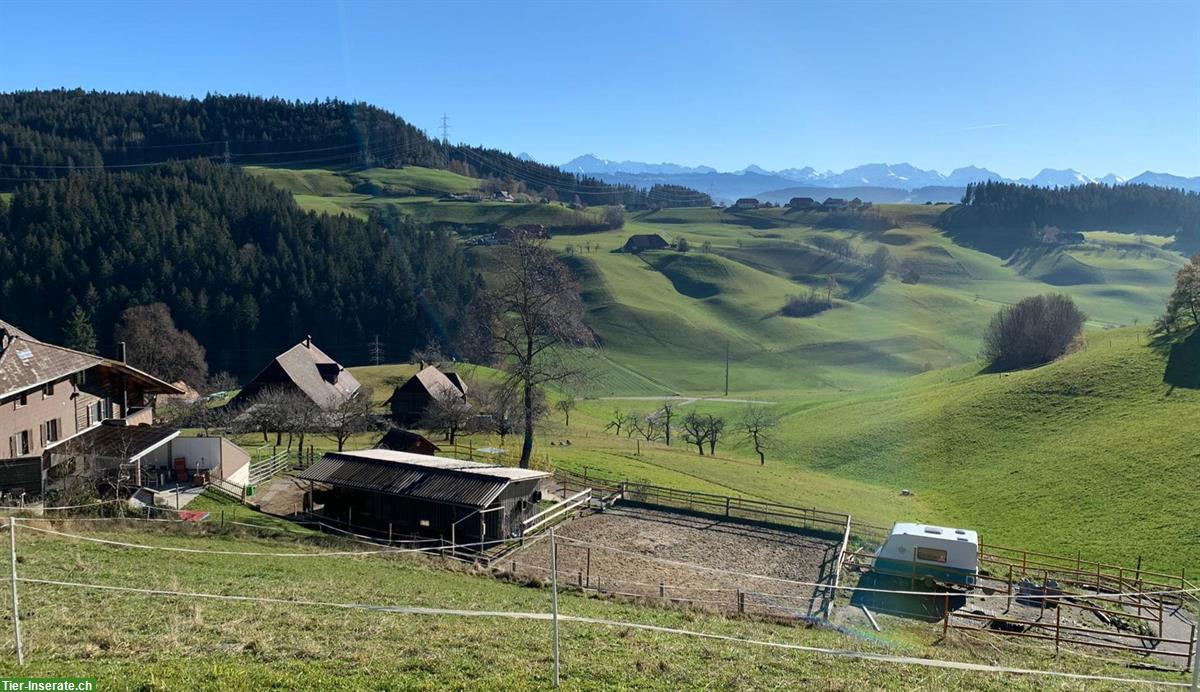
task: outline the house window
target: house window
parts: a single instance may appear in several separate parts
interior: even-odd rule
[[[945,550],[923,547],[917,547],[915,554],[916,559],[929,562],[947,563],[947,553]]]
[[[59,440],[59,419],[53,419],[45,423],[45,438],[47,443],[53,443]]]
[[[104,420],[103,410],[104,410],[104,401],[97,401],[91,407],[90,418],[93,423]]]
[[[43,385],[42,392],[42,399],[53,397],[55,390],[55,383],[51,382]]]
[[[14,403],[16,408],[20,408],[25,406],[28,404],[28,400],[27,393],[22,393],[16,398]]]
[[[16,446],[15,453],[17,455],[26,455],[30,454],[31,442],[31,434],[29,430],[25,430],[18,433],[15,437],[15,442]]]

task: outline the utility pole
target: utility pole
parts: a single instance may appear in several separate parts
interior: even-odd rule
[[[373,340],[369,346],[369,357],[375,366],[381,365],[384,358],[384,349],[380,341],[378,334],[375,334]]]
[[[729,394],[729,378],[730,350],[729,340],[726,341],[725,356],[725,382],[724,393],[727,398]]]
[[[231,154],[229,146],[229,141],[225,139],[224,143],[224,147],[223,160],[225,166],[229,166],[231,163]]]

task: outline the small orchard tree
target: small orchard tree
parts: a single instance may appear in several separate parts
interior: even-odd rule
[[[420,422],[421,427],[430,430],[441,431],[447,441],[454,445],[458,433],[464,429],[470,424],[474,413],[465,398],[456,390],[441,390],[427,406]]]
[[[715,449],[719,441],[724,435],[726,424],[725,419],[708,413],[705,417],[706,438],[709,447],[710,455],[715,455]]]
[[[680,425],[682,438],[687,443],[696,446],[700,456],[704,456],[704,446],[707,441],[710,430],[706,416],[695,411],[689,411],[683,418]]]
[[[373,410],[372,394],[369,388],[363,386],[358,392],[324,411],[322,417],[324,421],[323,432],[328,439],[335,441],[339,452],[344,450],[345,443],[354,435],[381,429]]]
[[[1081,333],[1086,317],[1075,305],[1071,297],[1061,294],[1049,294],[1025,298],[1014,305],[1002,307],[992,319],[985,333],[982,355],[991,369],[1002,371],[1035,366],[1050,362],[1064,355]]]
[[[779,424],[779,418],[763,406],[750,405],[744,412],[739,422],[738,426],[746,441],[752,444],[760,460],[760,465],[765,465],[765,452],[775,447],[775,440],[774,433]]]
[[[575,409],[577,405],[577,401],[574,394],[570,393],[566,393],[553,404],[557,410],[563,414],[565,427],[569,428],[571,411]]]
[[[665,402],[654,415],[658,420],[663,431],[665,444],[669,446],[671,444],[672,422],[676,412],[675,404],[671,402]]]

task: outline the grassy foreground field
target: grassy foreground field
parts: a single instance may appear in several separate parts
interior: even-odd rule
[[[96,677],[102,689],[157,690],[194,689],[544,689],[550,685],[550,622],[492,616],[414,614],[387,611],[408,606],[479,611],[549,613],[549,591],[501,581],[431,558],[396,556],[305,556],[313,553],[362,549],[327,537],[279,536],[202,526],[30,521],[18,534],[21,578],[270,599],[263,602],[121,592],[24,582],[20,586],[26,665],[11,661],[11,627],[0,634],[5,675]],[[650,689],[1083,689],[1083,681],[938,669],[657,632],[627,626],[562,622],[562,683],[569,689],[645,688]],[[1086,673],[1178,681],[1179,675],[1140,673],[1072,653],[1055,657],[1049,649],[1009,648],[1004,641],[959,635],[940,641],[940,629],[889,621],[886,633],[865,638],[787,624],[731,619],[694,611],[658,608],[562,593],[559,606],[564,615],[674,628],[777,643]],[[37,532],[36,527],[145,546],[244,554],[184,553],[108,545]],[[1122,683],[1088,683],[1087,689],[1121,689]],[[294,557],[268,557],[243,553],[287,553]],[[8,583],[5,579],[0,594],[8,604]]]

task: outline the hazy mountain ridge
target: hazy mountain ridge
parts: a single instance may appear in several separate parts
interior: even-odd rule
[[[1045,187],[1059,187],[1094,183],[1115,184],[1137,183],[1200,192],[1200,177],[1187,177],[1147,171],[1129,180],[1111,173],[1098,177],[1092,177],[1073,169],[1044,169],[1030,178],[1010,179],[986,168],[970,165],[955,169],[948,174],[922,169],[907,163],[869,163],[839,172],[817,170],[810,166],[771,171],[753,164],[737,171],[721,172],[709,166],[686,166],[670,163],[653,164],[633,161],[610,161],[590,154],[576,158],[561,167],[565,171],[594,175],[609,182],[644,184],[648,182],[686,185],[725,200],[794,188],[798,182],[804,187],[837,189],[850,188],[884,188],[914,191],[924,188],[963,188],[970,183],[993,180]]]

